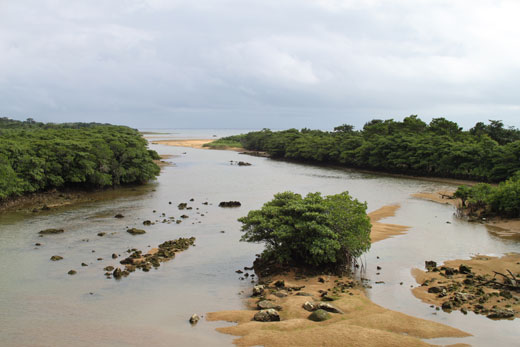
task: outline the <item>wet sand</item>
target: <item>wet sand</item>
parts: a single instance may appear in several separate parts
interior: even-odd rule
[[[332,318],[323,322],[314,322],[308,319],[310,313],[301,307],[306,301],[319,302],[320,290],[329,290],[336,285],[338,281],[350,281],[334,276],[323,276],[326,283],[320,283],[317,277],[296,280],[293,275],[281,277],[276,277],[272,280],[284,279],[286,287],[297,286],[305,286],[302,291],[313,296],[304,296],[294,295],[290,292],[288,296],[281,298],[270,294],[266,297],[282,307],[280,311],[281,322],[258,322],[252,320],[254,315],[258,311],[254,310],[257,299],[253,298],[248,299],[249,310],[215,312],[207,314],[207,320],[212,321],[220,320],[239,323],[235,326],[218,328],[218,332],[239,336],[233,342],[239,346],[249,346],[262,345],[267,347],[290,346],[430,346],[420,339],[427,338],[450,337],[464,337],[470,335],[462,331],[439,323],[417,318],[398,312],[386,309],[370,301],[366,296],[360,286],[349,289],[336,300],[328,303],[342,310],[344,314],[337,314],[331,313]]]
[[[460,199],[453,198],[454,191],[439,191],[437,192],[422,192],[414,194],[412,196],[420,199],[427,200],[439,203],[445,204],[449,204],[455,207],[460,207],[461,203]]]
[[[436,293],[428,293],[428,289],[434,286],[448,286],[453,283],[457,282],[460,286],[457,291],[475,295],[476,289],[480,288],[490,297],[484,302],[471,302],[471,300],[465,301],[460,307],[452,309],[459,309],[463,308],[468,311],[474,311],[474,304],[480,304],[487,310],[491,310],[495,306],[501,309],[512,309],[516,312],[515,316],[520,318],[520,300],[515,299],[516,294],[513,291],[513,298],[507,299],[499,295],[501,289],[494,289],[483,286],[466,285],[462,282],[468,277],[463,274],[456,274],[448,278],[442,275],[440,271],[425,271],[416,268],[411,271],[418,284],[424,284],[426,280],[427,285],[417,287],[412,290],[414,296],[426,303],[435,305],[441,307],[444,302],[448,301],[450,295],[441,297]],[[515,274],[520,273],[520,254],[512,253],[501,257],[494,257],[482,255],[477,255],[468,260],[457,259],[457,260],[446,261],[443,266],[458,269],[461,263],[470,267],[474,277],[482,276],[491,281],[494,275],[494,271],[506,274],[508,270]],[[496,276],[497,280],[502,281],[502,276]]]
[[[325,284],[318,281],[319,276],[296,280],[294,274],[273,277],[273,281],[284,280],[286,287],[306,286],[301,290],[313,296],[299,296],[289,292],[288,296],[281,298],[271,294],[266,297],[282,307],[280,322],[259,322],[253,321],[257,299],[251,298],[247,300],[248,310],[212,312],[207,314],[208,321],[225,321],[239,323],[234,326],[216,329],[220,332],[240,337],[233,341],[237,346],[252,346],[256,345],[271,346],[345,346],[346,342],[351,346],[430,346],[420,339],[444,337],[464,337],[470,335],[462,331],[442,324],[413,317],[399,312],[386,309],[370,301],[359,284],[338,295],[340,298],[329,303],[342,310],[345,314],[332,314],[333,318],[324,322],[313,322],[306,318],[311,314],[301,307],[306,301],[319,302],[320,291],[330,291],[339,282],[351,280],[335,276],[320,276],[326,279]],[[400,205],[388,205],[368,214],[372,223],[372,243],[406,232],[409,227],[378,222],[383,219],[394,216]]]
[[[400,205],[396,204],[394,205],[385,206],[368,214],[370,218],[372,224],[371,235],[371,241],[372,243],[380,241],[390,237],[400,235],[405,233],[409,228],[409,227],[401,225],[382,223],[378,222],[382,219],[390,217],[395,216],[395,212],[400,208]]]

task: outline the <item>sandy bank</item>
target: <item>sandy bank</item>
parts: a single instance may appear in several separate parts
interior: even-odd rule
[[[202,149],[204,144],[214,141],[210,139],[183,139],[181,140],[162,140],[152,141],[152,144],[158,144],[171,146],[195,148]]]
[[[382,223],[378,222],[382,219],[390,217],[395,216],[395,212],[400,208],[400,205],[396,204],[394,205],[385,206],[368,214],[370,218],[372,224],[371,235],[371,241],[372,243],[380,241],[393,236],[404,234],[410,227],[405,226],[392,224]]]
[[[482,285],[493,279],[495,271],[504,274],[508,274],[508,270],[516,275],[520,273],[520,254],[513,253],[500,257],[477,255],[468,260],[453,260],[445,262],[443,266],[438,266],[439,271],[425,271],[418,269],[412,269],[412,274],[418,283],[422,285],[413,289],[413,294],[422,301],[441,307],[448,311],[452,310],[471,311],[482,314],[487,315],[493,312],[493,307],[503,310],[514,309],[516,317],[520,317],[520,298],[516,292],[510,292],[512,296],[504,292],[504,286]],[[472,273],[461,273],[457,270],[462,264],[470,267]],[[502,276],[496,275],[496,281],[504,283]],[[447,301],[452,307],[448,309]],[[452,269],[447,271],[442,267]],[[433,287],[440,289],[429,289]]]
[[[331,314],[332,318],[323,322],[314,322],[306,318],[311,314],[301,306],[307,301],[316,302],[320,301],[320,291],[333,291],[350,282],[349,279],[332,276],[322,276],[326,282],[320,283],[317,277],[298,279],[293,275],[276,277],[272,280],[283,279],[286,287],[306,286],[300,291],[312,296],[296,295],[294,291],[281,298],[272,294],[276,289],[270,289],[266,297],[282,307],[280,311],[281,322],[257,322],[253,320],[257,298],[248,299],[249,310],[213,312],[207,315],[207,319],[211,321],[221,320],[239,323],[235,326],[218,328],[220,332],[239,337],[233,341],[237,346],[247,346],[262,345],[268,347],[285,346],[429,346],[419,339],[426,338],[449,337],[460,337],[469,336],[465,332],[445,325],[413,317],[394,311],[389,310],[375,304],[368,299],[361,288],[348,286],[344,293],[338,293],[339,299],[328,303],[345,312],[341,314]]]
[[[412,196],[420,199],[427,200],[439,203],[445,204],[449,204],[456,207],[460,207],[461,203],[460,199],[453,198],[454,191],[439,191],[437,192],[423,192],[412,194]]]
[[[298,278],[293,274],[273,277],[273,284],[277,280],[283,280],[286,288],[304,287],[301,291],[306,293],[306,296],[297,295],[294,291],[284,291],[289,295],[282,297],[272,294],[278,290],[271,288],[265,297],[283,308],[280,310],[281,322],[259,322],[253,321],[258,298],[247,299],[248,310],[225,311],[209,313],[206,318],[211,321],[225,321],[238,323],[239,325],[216,329],[221,332],[239,337],[233,341],[239,346],[252,346],[256,345],[271,346],[360,346],[429,346],[420,339],[426,338],[470,336],[467,333],[445,325],[406,315],[402,313],[386,309],[371,302],[364,293],[363,288],[346,277],[322,276],[325,282],[321,283],[318,277]],[[392,205],[383,207],[369,214],[373,226],[371,235],[373,243],[404,232],[409,228],[405,226],[379,223],[382,219],[394,216],[400,205]],[[321,294],[325,291],[334,295],[338,299],[329,303],[345,312],[342,314],[334,314],[332,319],[322,322],[314,322],[307,319],[310,313],[301,307],[306,301],[319,302]]]

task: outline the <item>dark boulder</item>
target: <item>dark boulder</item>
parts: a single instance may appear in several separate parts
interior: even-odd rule
[[[225,208],[232,207],[240,207],[241,205],[242,204],[238,201],[221,201],[218,206],[221,207],[227,207]]]

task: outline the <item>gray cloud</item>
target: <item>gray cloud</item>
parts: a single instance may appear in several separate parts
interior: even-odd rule
[[[420,114],[425,120],[442,115],[468,127],[479,121],[502,119],[507,124],[520,127],[518,89],[520,82],[520,30],[515,17],[520,10],[518,1],[440,1],[436,0],[394,1],[315,0],[255,1],[231,0],[114,0],[110,1],[22,0],[14,2],[0,2],[0,115],[21,118],[31,117],[48,121],[106,121],[140,127],[273,127],[312,127],[329,128],[342,123],[360,125],[373,118],[401,118],[410,114]]]

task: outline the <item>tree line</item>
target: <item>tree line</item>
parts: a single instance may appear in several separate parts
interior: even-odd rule
[[[458,124],[443,118],[435,118],[428,124],[413,114],[401,121],[375,119],[365,124],[362,130],[356,130],[350,125],[341,125],[330,131],[303,129],[291,129],[277,132],[267,129],[222,139],[226,141],[239,141],[245,149],[266,152],[273,158],[280,158],[320,163],[339,164],[347,167],[413,175],[456,178],[489,182],[498,182],[507,179],[520,169],[520,130],[510,127],[505,127],[501,121],[492,121],[488,124],[478,123],[468,131],[464,131]]]
[[[152,160],[160,158],[156,152],[147,149],[147,141],[134,129],[128,127],[94,123],[72,123],[58,124],[37,122],[31,119],[24,121],[13,120],[0,117],[0,200],[33,192],[43,191],[54,188],[70,187],[83,188],[95,188],[129,184],[140,184],[156,177],[161,169]]]
[[[464,179],[492,183],[502,182],[497,188],[486,183],[459,189],[458,196],[464,198],[464,208],[473,213],[514,217],[520,217],[520,169],[520,130],[513,127],[506,127],[501,121],[491,120],[486,124],[478,121],[470,130],[464,130],[456,123],[443,118],[436,118],[427,124],[415,114],[400,121],[375,119],[365,124],[361,130],[355,130],[353,126],[346,124],[335,127],[333,131],[302,129],[292,129],[281,131],[272,131],[268,129],[221,139],[225,141],[239,141],[245,149],[266,152],[273,158],[280,158],[300,161],[340,165],[353,168],[421,176]]]

